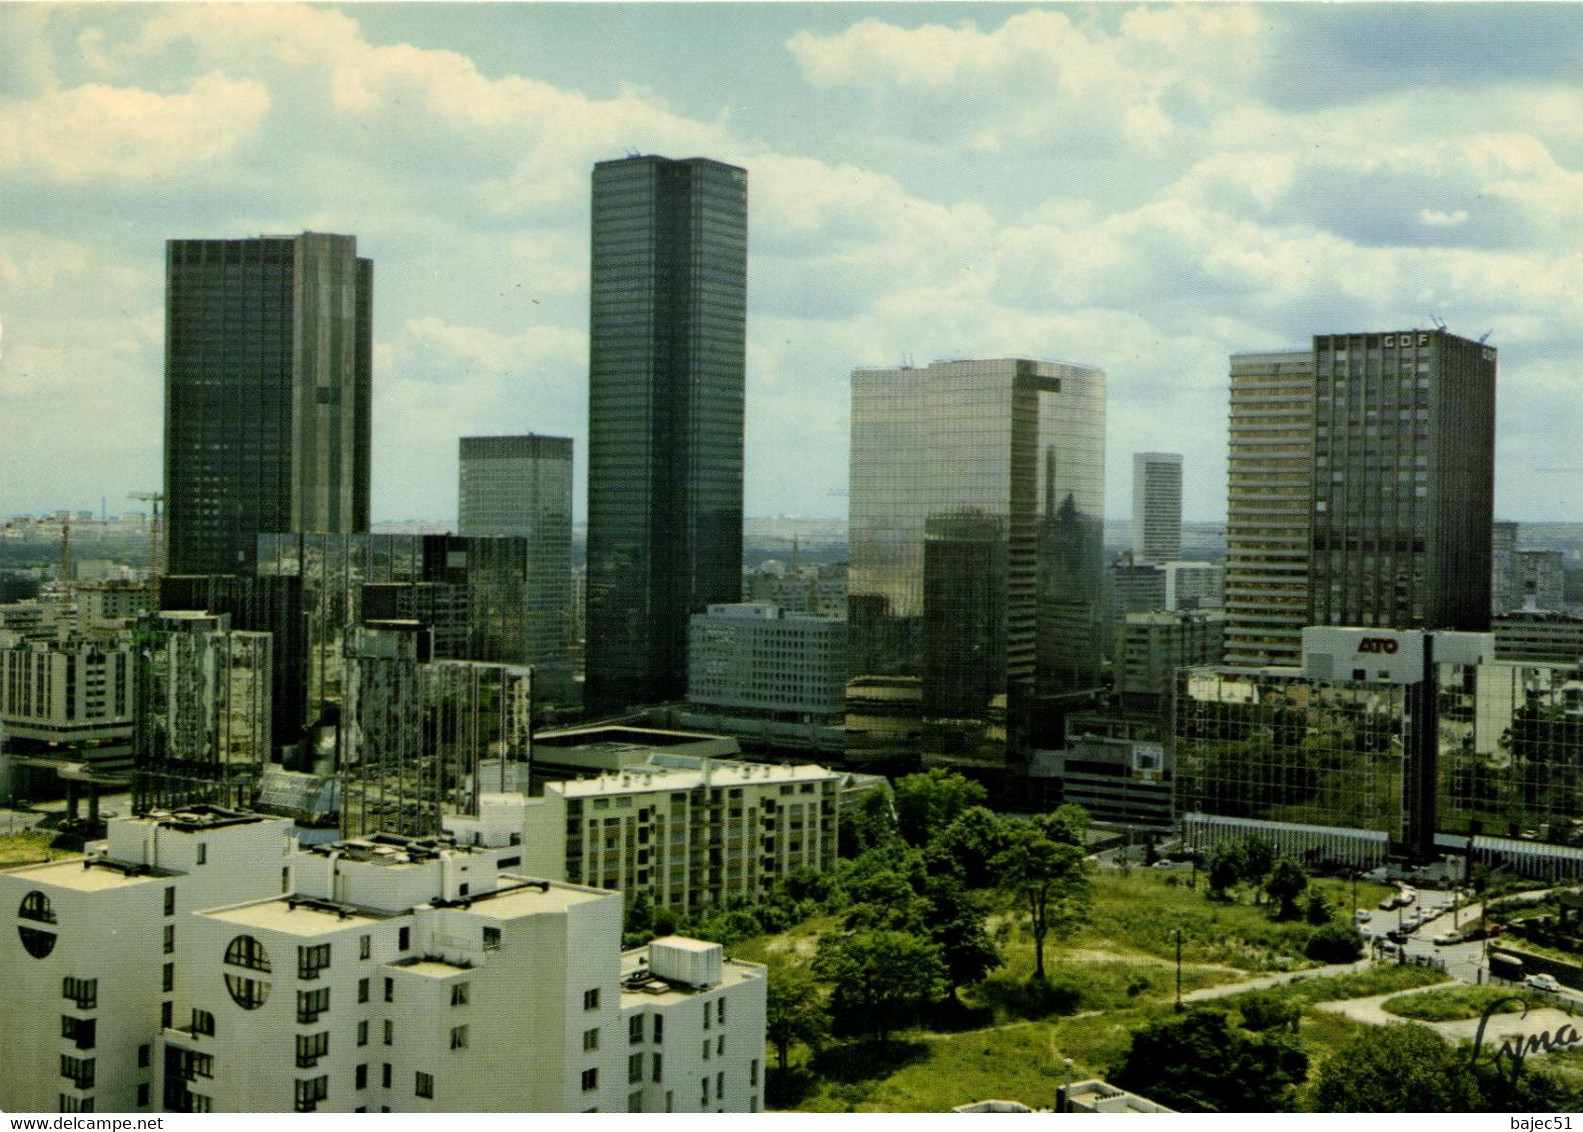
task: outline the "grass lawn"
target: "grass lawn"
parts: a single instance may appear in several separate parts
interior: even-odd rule
[[[1489,986],[1452,986],[1387,999],[1382,1005],[1382,1009],[1401,1018],[1429,1022],[1449,1021],[1479,1017],[1492,1003],[1504,1003],[1497,1013],[1517,1013],[1529,1006],[1549,1005],[1543,996],[1531,996],[1509,987]]]
[[[48,859],[54,859],[70,855],[67,851],[50,848],[55,834],[47,832],[28,832],[0,836],[0,867]]]
[[[1027,986],[1034,964],[1032,940],[1022,928],[1002,932],[1006,965],[961,995],[965,1009],[951,1028],[911,1030],[881,1049],[868,1041],[835,1042],[814,1059],[802,1046],[793,1051],[793,1071],[770,1090],[770,1107],[803,1111],[941,1112],[980,1099],[1006,1099],[1049,1108],[1071,1058],[1074,1079],[1107,1075],[1124,1061],[1134,1029],[1171,1012],[1176,989],[1175,930],[1182,930],[1182,991],[1234,982],[1255,973],[1316,967],[1301,954],[1311,927],[1300,921],[1278,922],[1247,893],[1235,901],[1209,901],[1204,888],[1190,889],[1179,871],[1132,869],[1130,877],[1109,869],[1093,875],[1094,907],[1090,922],[1066,938],[1046,941],[1047,991],[1035,1004]],[[1304,1003],[1378,994],[1432,984],[1446,977],[1434,970],[1390,965],[1357,974],[1295,981],[1272,991]],[[808,962],[822,933],[839,927],[840,917],[820,917],[785,932],[743,941],[729,948],[734,957],[775,964]],[[1314,1066],[1364,1027],[1340,1016],[1314,1011],[1303,1014],[1299,1032]],[[1351,911],[1351,883],[1318,881],[1338,908]],[[1368,907],[1387,890],[1360,884],[1357,903]],[[1235,1013],[1240,995],[1200,1005]]]

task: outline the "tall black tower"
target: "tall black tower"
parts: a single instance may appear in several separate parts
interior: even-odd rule
[[[643,156],[596,164],[592,192],[586,702],[594,713],[683,698],[686,690],[688,620],[710,603],[741,600],[747,177],[745,170],[708,159]]]
[[[167,243],[165,490],[170,574],[252,574],[258,533],[367,531],[370,500],[372,263],[357,257],[355,236],[308,234],[233,240],[172,240]]]

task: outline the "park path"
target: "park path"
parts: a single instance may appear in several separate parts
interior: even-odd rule
[[[1520,1036],[1525,1037],[1548,1031],[1554,1037],[1564,1024],[1583,1030],[1583,1020],[1552,1006],[1528,1011],[1526,1015],[1506,1014],[1492,1016],[1485,1032],[1485,1043],[1496,1044],[1508,1037]],[[1382,1025],[1412,1021],[1384,1011],[1381,1004],[1401,994],[1423,993],[1437,988],[1427,987],[1411,991],[1390,993],[1364,998],[1315,1004],[1315,1008],[1347,1017],[1355,1021],[1373,1025]],[[1421,1022],[1449,1041],[1473,1040],[1481,1023],[1479,1018],[1438,1022]]]
[[[1372,960],[1362,959],[1352,963],[1276,973],[1236,982],[1200,989],[1182,995],[1184,1002],[1204,1001],[1287,984],[1304,979],[1342,975],[1369,970],[1373,965]]]

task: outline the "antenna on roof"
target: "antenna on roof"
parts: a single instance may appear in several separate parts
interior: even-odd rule
[[[641,156],[640,152],[627,146],[626,151],[628,158],[636,158]]]
[[[1492,329],[1486,331],[1476,340],[1480,344],[1484,344],[1492,332]]]
[[[1436,315],[1431,315],[1431,320],[1437,329],[1443,332],[1447,330],[1447,325],[1441,318]]]

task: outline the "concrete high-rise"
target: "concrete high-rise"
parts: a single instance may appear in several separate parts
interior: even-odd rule
[[[1096,685],[1104,645],[1102,529],[1105,374],[1083,366],[1008,358],[935,363],[925,368],[855,370],[852,379],[849,611],[850,725],[864,731],[865,703],[879,706],[878,715],[918,719],[899,730],[925,732],[925,741],[967,754],[1025,748],[1043,715],[1043,700]]]
[[[1132,548],[1135,559],[1160,562],[1179,559],[1181,554],[1182,512],[1182,457],[1179,453],[1134,453],[1133,474]]]
[[[372,263],[358,257],[353,236],[308,233],[251,239],[178,239],[167,242],[165,489],[169,574],[251,574],[259,532],[359,532],[368,530],[370,499]]]
[[[1312,516],[1314,383],[1312,356],[1303,350],[1235,355],[1231,357],[1227,534],[1225,651],[1227,663],[1257,665],[1299,663],[1302,628],[1308,624],[1308,573]]]
[[[1322,625],[1486,631],[1490,624],[1496,350],[1438,330],[1315,336],[1310,352],[1233,355],[1227,553],[1227,663],[1295,665],[1303,626]]]
[[[747,172],[711,159],[640,156],[595,165],[592,196],[586,702],[595,713],[686,697],[689,617],[711,604],[741,600],[747,202]]]
[[[522,661],[535,667],[536,695],[547,702],[564,702],[571,697],[571,625],[572,597],[571,526],[573,482],[573,443],[570,438],[531,435],[464,437],[459,440],[459,523],[462,536],[506,536],[526,539],[527,594],[524,614],[526,654]]]
[[[1519,524],[1511,521],[1496,521],[1492,528],[1491,599],[1491,616],[1499,616],[1522,607],[1521,590],[1518,580],[1517,554],[1518,550]]]

